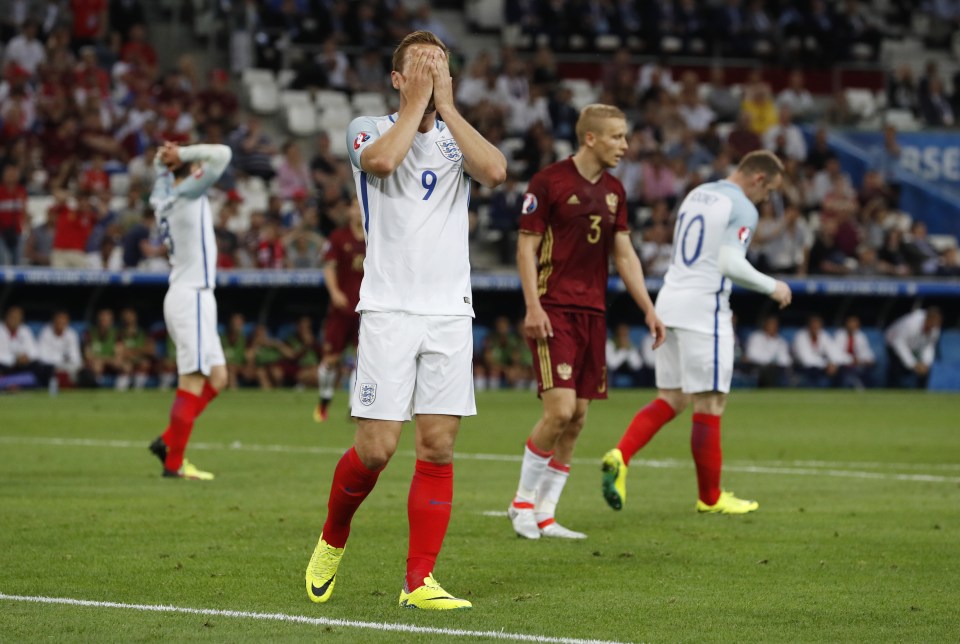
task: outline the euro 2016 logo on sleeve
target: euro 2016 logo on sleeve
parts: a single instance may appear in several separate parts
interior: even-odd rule
[[[353,145],[354,150],[359,150],[362,144],[366,142],[371,139],[371,135],[365,132],[360,132],[354,140]]]
[[[523,197],[521,212],[524,215],[533,213],[537,209],[538,203],[537,197],[531,193],[525,193]]]
[[[744,226],[739,228],[738,233],[738,239],[741,244],[745,246],[749,243],[751,231],[748,227]]]
[[[360,383],[359,401],[365,406],[369,406],[375,402],[377,386],[375,383]]]
[[[454,139],[445,139],[436,142],[437,145],[442,155],[450,161],[455,162],[459,161],[462,157],[462,153]]]

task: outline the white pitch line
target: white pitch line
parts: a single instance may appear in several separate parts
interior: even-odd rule
[[[760,474],[811,476],[824,476],[861,479],[943,483],[960,483],[960,477],[925,473],[909,474],[905,473],[865,471],[851,468],[877,469],[883,467],[891,469],[954,469],[960,466],[955,464],[912,464],[898,463],[807,461],[760,461],[752,463],[743,461],[732,461],[724,465],[725,471]],[[344,447],[333,447],[245,444],[238,441],[229,444],[221,443],[191,443],[190,448],[196,450],[260,452],[331,455],[341,455]],[[72,447],[96,447],[145,449],[145,443],[127,440],[0,436],[0,444],[41,445]],[[520,462],[522,457],[517,455],[456,452],[456,459],[505,462]],[[669,459],[656,460],[644,459],[634,459],[632,463],[648,467],[671,469],[692,467],[687,460]],[[598,464],[598,459],[574,458],[573,464],[590,466]],[[399,456],[411,457],[416,456],[413,451],[398,451]]]
[[[331,626],[392,632],[440,635],[459,637],[486,638],[511,641],[534,642],[546,644],[624,644],[617,641],[544,636],[519,633],[509,633],[501,631],[481,631],[419,626],[400,623],[372,622],[276,613],[265,613],[242,611],[182,607],[167,605],[146,605],[52,597],[12,595],[0,593],[0,600],[48,604],[54,604],[87,607],[122,609],[145,612],[175,613],[285,622],[315,626]]]

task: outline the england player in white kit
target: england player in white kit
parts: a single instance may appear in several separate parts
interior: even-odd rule
[[[770,296],[783,308],[792,301],[789,286],[752,268],[745,255],[758,220],[757,204],[762,203],[782,182],[783,166],[776,156],[766,150],[747,154],[728,179],[699,186],[686,197],[678,208],[672,259],[656,301],[656,311],[667,327],[667,340],[656,353],[657,399],[636,415],[616,448],[604,455],[602,492],[609,505],[619,511],[625,500],[626,469],[631,457],[692,400],[694,409],[691,448],[696,466],[699,492],[696,508],[699,512],[741,514],[758,509],[757,502],[740,499],[721,489],[720,419],[724,410],[733,372],[734,334],[728,297],[733,283]]]
[[[227,377],[224,355],[217,330],[217,308],[214,296],[217,249],[211,209],[205,191],[219,179],[231,160],[231,149],[223,145],[196,145],[181,147],[168,142],[158,151],[154,162],[157,177],[150,199],[172,265],[167,293],[164,300],[164,318],[167,330],[176,347],[176,358],[179,380],[167,430],[151,444],[150,449],[164,464],[163,476],[199,480],[211,480],[213,475],[198,469],[183,457],[195,419],[226,383]]]
[[[406,574],[399,600],[400,606],[429,609],[470,608],[470,602],[448,595],[431,576],[449,522],[453,489],[453,448],[461,417],[475,414],[472,375],[472,302],[468,248],[468,212],[470,179],[492,188],[506,179],[506,161],[502,154],[463,119],[455,107],[445,45],[432,33],[422,31],[404,37],[393,56],[392,84],[400,93],[400,111],[389,116],[357,118],[348,127],[346,142],[354,170],[367,246],[358,309],[361,314],[357,374],[351,412],[359,419],[354,445],[339,462],[334,473],[324,529],[305,573],[308,598],[317,603],[329,600],[354,514],[397,448],[403,422],[415,417],[416,467],[408,499],[410,533]]]

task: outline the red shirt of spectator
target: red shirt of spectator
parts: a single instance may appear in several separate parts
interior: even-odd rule
[[[109,176],[103,168],[101,163],[96,163],[82,173],[80,179],[80,189],[93,193],[110,190],[110,180]]]
[[[55,211],[56,225],[53,243],[53,248],[59,250],[69,250],[84,251],[86,243],[94,224],[95,218],[89,211],[82,213],[75,211],[66,204],[56,204],[49,209]]]
[[[146,32],[142,25],[134,25],[130,30],[129,36],[130,40],[123,45],[120,56],[121,60],[141,69],[146,68],[152,68],[156,67],[158,58],[155,50],[146,39]]]
[[[0,230],[15,230],[17,234],[21,233],[26,217],[26,207],[27,193],[23,186],[19,184],[18,170],[13,166],[7,166],[3,173],[3,181],[0,185]]]
[[[73,16],[73,37],[86,40],[99,37],[105,24],[107,5],[107,0],[71,0],[70,4]]]
[[[263,227],[257,249],[257,264],[259,268],[278,269],[284,268],[285,251],[283,243],[279,238],[277,223],[269,222]]]

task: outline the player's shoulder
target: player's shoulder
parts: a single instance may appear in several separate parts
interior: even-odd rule
[[[565,186],[576,179],[579,175],[572,161],[568,158],[553,163],[541,169],[535,173],[531,179],[530,183],[539,183],[548,189]]]
[[[625,194],[625,188],[620,180],[608,171],[603,172],[602,180],[606,189],[615,191],[621,194]]]

